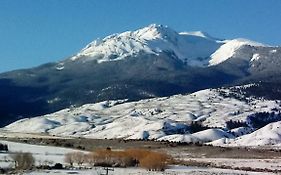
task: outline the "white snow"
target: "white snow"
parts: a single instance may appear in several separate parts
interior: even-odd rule
[[[253,130],[252,128],[246,127],[237,127],[239,128],[231,129],[230,132],[233,133],[234,136],[240,136],[251,133]]]
[[[254,132],[234,139],[230,139],[224,143],[219,141],[212,143],[213,145],[217,145],[224,146],[222,145],[229,146],[242,146],[259,147],[270,146],[277,147],[281,146],[281,123],[280,121],[278,122],[270,123],[262,128],[257,130]]]
[[[208,129],[203,131],[202,131],[191,134],[174,134],[165,136],[159,139],[160,140],[167,140],[175,142],[187,142],[187,143],[191,142],[195,143],[197,142],[201,143],[213,141],[223,138],[233,138],[233,135],[230,134],[220,129]]]
[[[210,163],[220,166],[225,166],[238,167],[248,167],[265,169],[265,168],[273,170],[281,170],[280,164],[281,160],[281,159],[253,159],[229,158],[184,158],[184,160],[194,160],[194,161]]]
[[[115,101],[107,101],[94,104],[87,104],[80,107],[75,107],[59,111],[55,113],[33,118],[28,118],[17,121],[3,128],[6,132],[29,133],[45,133],[53,135],[62,136],[87,137],[101,139],[107,138],[142,139],[152,139],[176,141],[196,141],[204,142],[218,140],[222,138],[231,138],[231,135],[220,129],[211,129],[191,134],[188,129],[189,124],[193,121],[200,121],[205,125],[224,128],[226,124],[225,121],[234,120],[245,121],[247,116],[256,112],[270,111],[274,108],[280,109],[279,102],[251,98],[249,103],[234,98],[221,96],[218,90],[207,89],[188,95],[177,95],[169,97],[157,98],[142,100],[137,102]],[[229,89],[219,89],[225,93],[229,93]],[[241,135],[241,130],[234,133]]]
[[[204,32],[200,31],[192,31],[188,32],[181,32],[178,34],[185,35],[191,35],[205,38],[214,39],[213,37],[212,37],[208,34]]]
[[[237,39],[222,41],[226,43],[224,44],[215,52],[211,55],[211,60],[209,61],[209,65],[216,65],[221,63],[234,56],[237,50],[239,49],[243,46],[247,45],[251,46],[262,47],[267,46],[265,45],[260,43],[245,39],[239,38],[241,39]]]
[[[114,61],[126,59],[130,57],[136,57],[141,54],[153,54],[158,55],[163,52],[170,52],[185,63],[191,66],[205,67],[219,64],[234,56],[239,49],[246,45],[257,47],[267,47],[267,45],[246,39],[240,38],[229,40],[221,40],[211,36],[203,31],[181,32],[177,32],[167,26],[152,24],[148,26],[134,31],[127,31],[119,34],[117,33],[104,38],[95,40],[89,44],[77,54],[69,59],[73,61],[80,61],[85,62],[91,60],[95,60],[99,63],[110,61]],[[63,70],[64,68],[63,63],[57,66],[57,70]],[[251,59],[253,60],[258,59],[257,54]],[[277,50],[271,50],[272,55]],[[246,58],[250,61],[251,58]]]
[[[135,56],[142,53],[154,54],[158,54],[162,52],[167,51],[174,53],[178,58],[187,63],[191,65],[198,66],[203,66],[208,63],[208,59],[210,55],[214,52],[221,46],[221,42],[220,42],[206,34],[202,32],[185,32],[179,33],[166,26],[153,24],[135,31],[130,31],[124,32],[120,34],[114,34],[107,37],[101,40],[96,40],[89,44],[77,54],[70,59],[74,61],[77,60],[81,60],[85,61],[90,60],[95,60],[99,63],[107,61],[114,61],[123,59],[129,56]]]
[[[252,58],[251,57],[251,61],[254,61],[260,59],[260,55],[258,54],[254,54]]]
[[[11,160],[11,159],[9,155],[10,153],[21,152],[28,152],[32,153],[36,161],[35,163],[38,165],[44,162],[49,162],[66,164],[64,162],[64,155],[67,153],[77,151],[77,150],[66,148],[50,146],[44,146],[27,144],[14,142],[0,140],[0,143],[8,145],[9,151],[8,153],[1,153],[0,151],[0,165],[1,165],[1,160]],[[9,165],[13,162],[6,162],[0,167],[7,166],[11,166]]]

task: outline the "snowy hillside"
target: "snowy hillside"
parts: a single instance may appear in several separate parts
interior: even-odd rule
[[[238,137],[234,139],[227,139],[223,138],[213,142],[211,144],[218,146],[249,146],[253,147],[268,146],[279,147],[281,144],[281,123],[280,121],[278,122],[270,123],[262,128],[257,130],[252,133]]]
[[[3,128],[8,131],[26,133],[48,133],[52,135],[67,136],[85,137],[102,139],[106,138],[143,139],[152,139],[176,141],[187,142],[205,142],[214,141],[223,138],[234,138],[234,135],[229,132],[226,128],[226,121],[232,120],[237,121],[245,121],[247,116],[256,112],[270,111],[280,109],[280,101],[271,101],[252,98],[240,99],[230,93],[229,89],[207,89],[188,95],[177,95],[169,97],[149,99],[136,102],[114,101],[109,101],[93,104],[88,104],[81,107],[66,109],[59,111],[55,113],[38,117],[22,119]],[[192,132],[190,128],[190,124],[197,121],[212,128],[197,132]]]

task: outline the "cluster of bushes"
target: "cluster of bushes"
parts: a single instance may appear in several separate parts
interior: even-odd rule
[[[210,129],[210,127],[206,126],[204,126],[201,122],[193,121],[192,121],[189,127],[189,131],[192,133],[194,133],[208,129]]]
[[[281,113],[279,112],[258,112],[247,116],[246,121],[235,121],[231,120],[226,122],[226,128],[231,129],[233,129],[241,127],[250,127],[255,129],[259,129],[265,126],[270,123],[274,122],[281,121]]]
[[[14,152],[9,155],[14,163],[14,169],[8,169],[4,171],[10,172],[8,171],[13,172],[15,169],[16,171],[21,170],[19,171],[26,170],[31,170],[35,168],[40,169],[63,169],[63,165],[61,163],[57,163],[52,166],[50,165],[54,163],[51,161],[44,161],[44,163],[37,166],[35,166],[35,159],[31,153],[27,152]],[[1,170],[0,173],[1,175]]]
[[[280,81],[278,82],[260,82],[254,86],[250,86],[244,89],[243,88],[244,95],[248,97],[252,96],[259,97],[266,99],[275,100],[280,100],[281,98],[281,85]],[[273,76],[276,77],[278,76]]]
[[[226,91],[223,89],[219,89],[215,90],[219,95],[225,98],[232,98],[242,101],[249,102],[249,98],[248,100],[245,96],[245,92],[244,91],[243,92],[241,88],[233,87],[228,87],[230,88],[226,88],[230,91]]]
[[[7,152],[8,150],[8,145],[0,143],[0,151],[4,151]]]
[[[164,153],[156,152],[144,149],[127,149],[123,151],[113,151],[110,149],[99,149],[90,154],[86,154],[79,152],[67,153],[65,156],[65,162],[72,166],[76,163],[80,167],[84,162],[92,166],[115,167],[130,167],[137,166],[153,171],[161,171],[165,169],[169,163],[171,163],[172,158],[168,155]]]
[[[259,112],[248,116],[246,120],[248,125],[252,127],[252,128],[259,129],[265,126],[270,123],[274,122],[281,121],[281,113],[269,112]]]
[[[226,126],[229,130],[241,127],[247,127],[248,126],[246,122],[242,121],[235,121],[231,120],[226,122]]]
[[[70,153],[66,153],[64,159],[64,161],[70,165],[72,167],[74,164],[75,162],[78,166],[82,166],[88,158],[87,159],[87,155],[81,152],[72,152]]]

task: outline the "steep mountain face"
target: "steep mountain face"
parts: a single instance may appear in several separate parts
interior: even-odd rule
[[[126,99],[133,101],[147,98],[194,92],[202,89],[213,88],[235,84],[256,82],[275,83],[281,82],[279,78],[281,73],[279,68],[281,48],[269,46],[243,39],[225,40],[216,39],[203,32],[177,32],[168,27],[160,25],[152,25],[135,31],[130,31],[109,36],[101,40],[95,40],[75,55],[58,63],[50,63],[34,68],[9,72],[0,75],[0,125],[4,125],[23,117],[29,117],[54,112],[72,106],[80,106],[84,104],[109,100]],[[278,86],[275,92],[280,92]]]

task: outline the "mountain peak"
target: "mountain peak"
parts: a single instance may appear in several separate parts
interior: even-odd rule
[[[167,26],[166,26],[159,24],[152,24],[148,26],[135,31],[134,33],[140,37],[146,39],[153,39],[161,37],[161,38],[166,37],[175,37],[179,34],[177,32]]]
[[[95,60],[99,63],[109,61],[115,61],[134,56],[138,55],[140,53],[154,54],[157,55],[163,52],[170,52],[174,54],[177,58],[190,65],[202,66],[206,63],[206,59],[203,62],[198,59],[200,59],[209,57],[222,44],[213,39],[207,38],[207,34],[202,32],[192,33],[179,33],[172,29],[167,26],[156,24],[152,24],[148,26],[134,31],[128,31],[118,34],[114,34],[107,37],[101,40],[96,40],[91,43],[81,50],[78,54],[71,58],[72,61],[80,60],[84,61]]]

